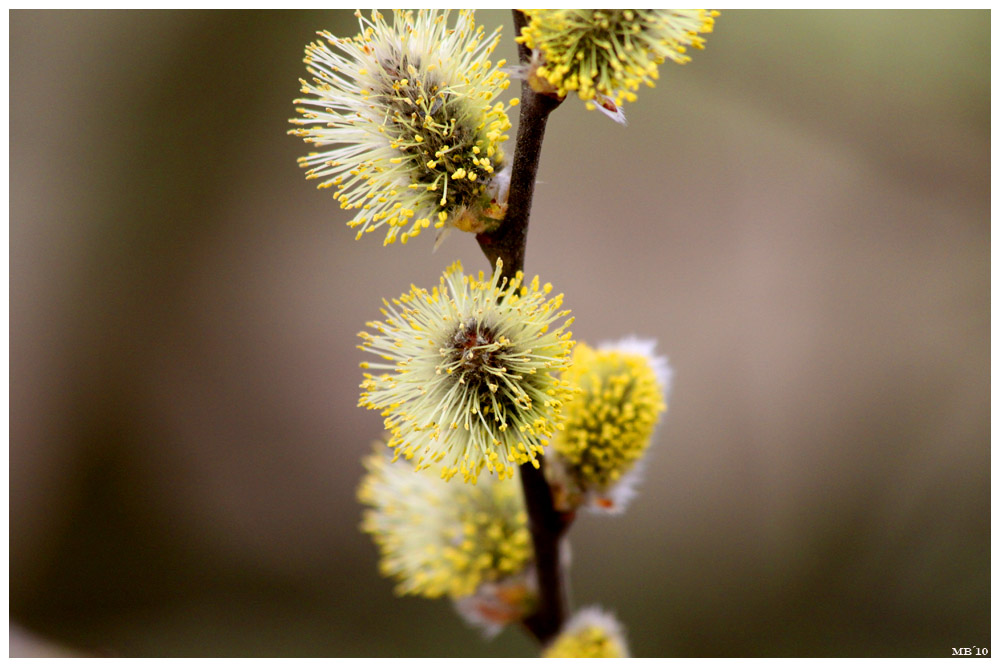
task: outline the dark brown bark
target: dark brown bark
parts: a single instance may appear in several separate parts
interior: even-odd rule
[[[533,92],[526,81],[522,81],[519,122],[506,213],[503,223],[495,231],[477,235],[477,242],[492,265],[500,258],[503,262],[503,275],[510,278],[523,269],[528,226],[542,143],[549,114],[561,104],[561,99]],[[533,543],[540,600],[536,612],[524,621],[524,625],[544,646],[555,637],[565,620],[568,606],[566,588],[560,555],[562,538],[572,519],[571,515],[561,513],[554,507],[552,494],[542,469],[528,463],[521,466],[521,477]],[[515,31],[518,35],[526,22],[523,12],[514,10]],[[530,60],[530,51],[519,44],[519,55],[522,65]]]

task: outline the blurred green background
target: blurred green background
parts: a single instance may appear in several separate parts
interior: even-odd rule
[[[593,343],[630,334],[656,338],[675,370],[674,388],[639,498],[623,518],[582,517],[572,529],[572,596],[577,605],[599,603],[618,612],[637,656],[949,656],[953,646],[989,646],[990,612],[990,286],[990,16],[988,11],[726,11],[691,64],[662,66],[658,88],[641,90],[624,129],[569,99],[549,121],[528,244],[527,268],[565,292],[577,338]],[[377,572],[375,547],[360,531],[355,489],[380,417],[355,407],[360,376],[355,336],[385,298],[435,281],[451,260],[486,269],[473,237],[456,232],[436,254],[430,233],[405,246],[383,248],[374,234],[356,243],[337,204],[305,180],[294,160],[307,149],[289,130],[304,46],[320,28],[351,36],[358,28],[350,12],[12,12],[10,16],[10,602],[13,653],[60,651],[129,656],[532,656],[535,646],[516,629],[486,643],[441,601],[396,598]],[[510,13],[482,11],[478,21],[504,27],[503,55],[514,61]]]

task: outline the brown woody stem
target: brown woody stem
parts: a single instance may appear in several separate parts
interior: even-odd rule
[[[549,114],[561,103],[562,99],[534,92],[526,81],[522,81],[521,108],[506,211],[503,223],[494,231],[477,235],[477,240],[492,266],[499,259],[503,260],[503,275],[509,279],[524,268],[524,256],[530,212],[544,134]],[[568,604],[560,554],[561,539],[573,517],[558,511],[554,506],[552,494],[542,469],[527,463],[520,466],[522,484],[533,542],[540,599],[535,613],[523,621],[526,628],[544,645],[554,638],[565,620]],[[515,32],[519,35],[527,20],[522,12],[514,10]],[[530,52],[524,45],[518,44],[520,62],[525,65],[530,59]]]

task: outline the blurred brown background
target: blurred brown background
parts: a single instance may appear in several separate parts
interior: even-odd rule
[[[570,99],[548,124],[526,264],[566,294],[577,338],[594,343],[632,333],[657,338],[675,370],[674,389],[640,496],[623,519],[582,517],[571,532],[573,601],[616,609],[637,656],[800,655],[949,656],[953,646],[989,646],[990,21],[988,12],[724,12],[706,49],[685,66],[664,65],[658,88],[641,90],[624,129]],[[376,549],[358,529],[360,458],[380,431],[379,415],[356,408],[359,373],[355,334],[385,298],[434,281],[450,260],[487,267],[472,237],[455,233],[436,254],[430,233],[403,247],[382,248],[376,234],[356,243],[337,204],[305,181],[294,161],[307,147],[288,135],[304,46],[319,29],[356,34],[351,12],[14,12],[10,14],[11,254],[10,609],[13,622],[47,642],[84,653],[132,656],[238,655],[288,656],[534,655],[534,645],[514,629],[485,643],[441,601],[395,599],[376,569]],[[509,12],[479,12],[480,23],[505,26],[504,55],[514,60]]]

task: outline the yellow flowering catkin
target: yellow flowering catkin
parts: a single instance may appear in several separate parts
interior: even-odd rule
[[[300,116],[289,121],[301,127],[290,132],[319,147],[329,147],[298,159],[309,179],[320,180],[318,188],[337,188],[334,197],[342,208],[357,212],[348,225],[358,229],[357,237],[384,228],[386,245],[398,239],[404,243],[432,225],[478,232],[495,227],[505,214],[509,174],[503,170],[505,160],[502,145],[510,127],[505,104],[496,99],[510,84],[501,62],[488,60],[499,41],[499,29],[488,35],[475,24],[472,10],[459,10],[455,27],[449,27],[450,10],[394,11],[392,26],[375,10],[369,20],[358,14],[361,33],[351,38],[339,38],[327,32],[319,33],[323,40],[307,45],[305,61],[312,80],[300,80],[305,98],[296,100]]]
[[[596,607],[581,609],[572,617],[557,637],[543,652],[542,657],[547,658],[629,658],[629,652],[621,625],[613,615]]]
[[[502,265],[499,261],[493,275],[465,275],[457,261],[444,273],[439,285],[430,291],[416,287],[391,302],[384,300],[383,321],[367,322],[374,333],[362,331],[360,349],[379,358],[361,363],[365,373],[359,405],[380,411],[391,437],[388,444],[407,459],[414,459],[417,469],[438,465],[442,477],[449,479],[460,472],[464,481],[474,483],[484,468],[502,479],[513,475],[515,465],[531,462],[538,467],[537,457],[562,422],[561,408],[568,396],[567,383],[558,376],[568,364],[572,347],[571,318],[552,329],[569,311],[561,310],[562,294],[550,297],[551,284],[540,285],[538,277],[525,284],[521,272],[511,281],[501,277]]]
[[[625,101],[634,102],[641,83],[652,87],[658,76],[658,66],[667,60],[682,64],[688,62],[687,47],[704,48],[704,38],[698,34],[711,32],[718,12],[702,9],[550,9],[546,10],[527,10],[529,21],[517,39],[537,53],[537,65],[533,75],[540,84],[562,97],[573,91],[583,100],[590,101],[601,96],[620,106]]]
[[[564,428],[554,443],[554,447],[575,478],[588,488],[603,489],[617,481],[645,453],[660,415],[665,409],[664,390],[647,358],[641,355],[613,349],[596,350],[580,342],[576,347],[570,367],[562,376],[577,392],[565,408],[566,420]]]
[[[457,599],[472,595],[482,584],[499,581],[523,571],[531,561],[533,553],[520,486],[516,480],[488,480],[476,486],[451,484],[426,471],[417,473],[407,461],[392,462],[384,453],[376,452],[365,459],[366,472],[358,492],[359,500],[368,507],[363,514],[362,530],[373,537],[381,553],[380,568],[382,574],[397,581],[396,593],[434,598],[444,596]]]

